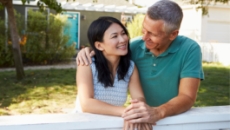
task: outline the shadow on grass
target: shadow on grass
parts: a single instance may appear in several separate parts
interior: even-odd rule
[[[15,75],[16,75],[14,71],[6,72],[0,72],[0,115],[6,115],[27,114],[34,113],[32,114],[53,113],[61,113],[63,108],[73,108],[76,95],[76,83],[75,79],[76,71],[75,69],[51,69],[49,70],[33,70],[25,71],[26,75],[26,78],[20,81],[17,81]],[[230,104],[229,94],[230,86],[230,69],[225,67],[218,66],[212,66],[204,65],[205,80],[201,82],[197,97],[197,100],[193,107],[209,106],[213,106],[228,105]]]
[[[31,70],[25,71],[26,76],[23,80],[19,81],[16,80],[16,75],[14,71],[1,72],[0,79],[0,115],[10,115],[27,113],[54,113],[61,112],[61,108],[73,107],[74,103],[74,100],[76,96],[76,84],[75,77],[76,69],[50,69],[48,70]]]
[[[195,107],[208,106],[215,106],[230,105],[230,71],[229,67],[223,67],[212,65],[206,65],[204,66],[203,67],[205,76],[205,80],[201,81],[201,84],[198,93],[196,102],[194,105]]]

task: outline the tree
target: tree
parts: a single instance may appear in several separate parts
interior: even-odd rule
[[[7,11],[9,19],[10,34],[11,36],[12,43],[12,47],[14,58],[15,65],[16,71],[17,79],[23,79],[25,76],[23,66],[21,53],[19,45],[19,37],[16,26],[17,27],[14,13],[13,8],[13,0],[0,0],[0,9],[3,7],[5,7]],[[55,0],[38,0],[38,2],[37,4],[41,11],[44,9],[45,5],[49,7],[47,8],[53,9],[58,13],[62,11],[62,9],[61,4],[60,4]],[[187,1],[191,4],[199,4],[201,5],[197,8],[201,8],[203,13],[203,14],[207,13],[207,5],[208,5],[212,2],[216,3],[219,2],[224,3],[228,3],[229,0],[184,0],[182,1]],[[31,1],[29,0],[21,0],[23,4],[28,3]],[[69,0],[65,0],[67,1]]]
[[[5,7],[7,11],[8,15],[9,23],[10,32],[12,43],[12,48],[14,60],[16,71],[16,73],[17,79],[21,80],[22,79],[25,77],[25,73],[24,72],[22,59],[21,52],[19,44],[19,35],[17,29],[17,28],[14,11],[13,4],[13,0],[0,0],[0,8]],[[44,9],[45,5],[49,6],[48,7],[48,8],[53,9],[58,13],[62,11],[61,5],[55,0],[39,0],[37,3],[37,4],[41,11]],[[30,0],[21,0],[24,5],[27,1],[28,4]]]
[[[214,4],[219,3],[228,4],[229,2],[229,0],[181,0],[184,1],[190,4],[194,5],[198,5],[197,8],[197,9],[201,9],[202,10],[202,14],[205,15],[209,14],[208,13],[208,6],[212,4],[216,5]]]

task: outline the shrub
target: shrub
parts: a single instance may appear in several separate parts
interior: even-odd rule
[[[51,14],[48,16],[41,12],[29,10],[28,14],[27,30],[22,30],[25,28],[23,19],[19,13],[15,12],[16,16],[17,27],[19,34],[19,42],[22,54],[23,62],[25,64],[50,64],[59,62],[64,61],[69,61],[71,57],[75,54],[75,45],[69,46],[66,45],[69,39],[68,33],[64,33],[64,29],[68,31],[70,26],[68,24],[66,16],[56,15]],[[5,31],[0,31],[0,67],[7,66],[14,66],[12,51],[12,44],[10,36],[9,29],[8,28],[8,33],[6,38]],[[0,30],[5,30],[6,30],[4,20],[0,18]],[[7,37],[7,44],[5,43]]]
[[[10,50],[9,52],[10,47],[9,49],[9,45],[6,44],[5,28],[4,20],[0,18],[0,30],[3,30],[1,31],[0,32],[0,60],[1,58],[0,62],[0,66],[9,66],[10,64],[10,66],[14,63],[11,63],[12,59],[12,54]]]
[[[135,37],[143,35],[142,34],[142,23],[144,19],[144,16],[146,15],[140,14],[136,14],[138,15],[134,16],[134,18],[132,22],[127,23],[127,28],[129,32],[130,37],[131,39]]]
[[[65,45],[69,41],[69,37],[66,32],[65,35],[63,29],[69,28],[69,26],[67,23],[67,18],[66,16],[56,15],[50,14],[48,17],[49,20],[47,20],[47,17],[41,12],[29,10],[28,14],[29,14],[27,25],[26,35],[27,39],[25,46],[25,53],[22,54],[25,58],[26,62],[36,64],[51,64],[57,62],[63,61],[64,60],[68,60],[74,55],[75,51],[74,45],[70,46]]]
[[[0,34],[0,59],[1,57],[0,63],[0,67],[13,66],[14,64],[12,49],[12,44],[9,30],[9,26],[8,28],[5,27],[5,23],[4,19],[1,19],[0,17],[0,31],[1,29]],[[18,26],[18,30],[21,29],[23,23],[21,19],[22,19],[20,14],[19,14],[14,10],[15,15],[17,24]]]

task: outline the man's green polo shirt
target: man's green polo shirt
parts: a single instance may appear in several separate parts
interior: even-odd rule
[[[182,36],[178,36],[171,44],[167,50],[163,53],[156,57],[145,47],[145,43],[142,39],[142,37],[138,37],[132,40],[130,46],[131,51],[132,55],[132,59],[135,63],[138,69],[141,83],[147,103],[148,105],[153,106],[158,106],[167,102],[171,99],[178,95],[178,91],[180,79],[183,78],[190,77],[195,78],[204,79],[204,76],[202,66],[202,58],[200,46],[194,41],[186,37]]]

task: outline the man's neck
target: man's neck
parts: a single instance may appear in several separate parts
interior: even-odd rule
[[[157,57],[158,56],[164,52],[165,51],[162,51],[158,49],[153,49],[149,51],[153,54],[153,55]]]
[[[171,44],[170,42],[169,44],[168,44],[165,46],[161,48],[159,48],[148,50],[152,53],[153,53],[154,56],[158,56],[163,53],[168,49]]]

